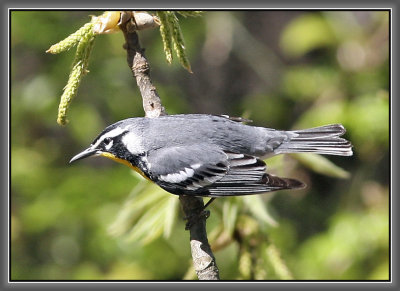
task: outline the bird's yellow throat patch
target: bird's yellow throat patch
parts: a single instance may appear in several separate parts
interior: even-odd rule
[[[148,180],[150,180],[140,169],[134,166],[129,162],[123,159],[121,159],[110,153],[109,153],[103,152],[105,153],[101,153],[100,155],[108,158],[125,165],[139,173],[142,176]]]

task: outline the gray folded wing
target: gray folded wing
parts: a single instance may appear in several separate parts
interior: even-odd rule
[[[169,192],[180,195],[182,194],[200,196],[207,196],[212,197],[256,194],[286,189],[301,188],[305,185],[293,179],[275,177],[266,173],[266,166],[263,161],[253,156],[224,151],[216,146],[208,144],[199,144],[186,147],[169,147],[149,152],[147,158],[150,165],[149,169],[151,177],[155,180],[157,184]]]

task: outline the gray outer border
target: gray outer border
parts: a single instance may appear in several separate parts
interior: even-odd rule
[[[3,233],[7,233],[2,241],[2,270],[0,289],[21,289],[30,288],[42,290],[46,288],[56,289],[83,288],[101,288],[108,289],[117,287],[146,289],[159,288],[167,289],[190,288],[208,288],[212,287],[236,289],[249,288],[255,289],[276,288],[300,288],[309,289],[316,288],[320,289],[359,288],[363,290],[374,288],[397,288],[398,281],[393,270],[397,270],[397,253],[395,249],[392,250],[391,265],[391,283],[369,282],[337,282],[333,283],[315,282],[220,282],[96,282],[17,282],[9,283],[9,199],[10,191],[9,184],[10,158],[9,153],[10,137],[9,132],[10,112],[9,63],[8,47],[1,46],[1,53],[3,64],[2,87],[3,95],[9,98],[0,98],[2,104],[1,109],[7,113],[2,115],[1,129],[4,135],[8,137],[7,143],[1,143],[2,171],[2,193],[8,193],[8,195],[2,195],[3,202],[2,221]],[[2,1],[2,33],[4,42],[8,44],[9,30],[9,9],[109,9],[128,8],[135,7],[135,9],[171,9],[175,8],[184,9],[215,9],[219,10],[242,9],[322,9],[391,9],[392,31],[391,37],[392,43],[391,52],[398,52],[398,33],[393,32],[397,26],[398,3],[394,0],[388,1],[377,1],[365,0],[361,2],[348,0],[330,1],[307,0],[300,3],[295,0],[272,0],[267,3],[254,0],[236,3],[232,0],[228,5],[220,1],[212,1],[206,0],[190,3],[183,1],[171,1],[165,2],[161,1],[120,1],[104,2],[96,1],[96,6],[84,1],[69,1],[64,3],[42,0],[33,2],[27,1]],[[391,76],[397,76],[397,56],[391,53]],[[397,125],[397,115],[393,115],[392,108],[397,108],[397,98],[391,98],[391,121]],[[392,221],[397,221],[397,215],[392,206],[397,204],[397,199],[395,194],[391,199],[391,209]],[[390,223],[392,237],[391,246],[398,245],[396,240],[398,232]],[[391,144],[397,145],[398,134],[391,125]],[[398,88],[397,82],[393,82],[393,77],[391,77],[392,92],[390,97],[397,96]],[[391,162],[391,172],[397,172],[397,165]],[[397,189],[397,181],[391,179],[392,189]],[[391,146],[391,159],[395,153],[392,150],[395,146]],[[391,190],[391,194],[397,192]]]

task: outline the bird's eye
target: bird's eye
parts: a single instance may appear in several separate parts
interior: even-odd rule
[[[107,139],[106,137],[103,141],[103,145],[106,150],[110,150],[113,145],[113,141],[112,138],[107,137]]]

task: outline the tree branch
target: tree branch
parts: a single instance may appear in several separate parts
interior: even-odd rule
[[[216,264],[215,259],[208,242],[206,228],[206,216],[202,215],[204,204],[202,198],[187,196],[179,196],[180,201],[184,212],[189,221],[188,226],[190,233],[190,241],[193,263],[199,280],[219,280],[219,272]],[[127,51],[127,61],[139,88],[142,97],[145,116],[152,118],[167,114],[161,103],[161,99],[157,93],[155,87],[152,83],[150,76],[150,67],[144,54],[144,50],[140,47],[138,35],[129,21],[121,24],[120,27],[123,32],[126,42],[124,47]]]
[[[152,83],[150,76],[150,67],[144,54],[144,50],[140,47],[138,35],[137,35],[136,31],[129,32],[129,26],[130,22],[125,23],[127,24],[121,27],[122,31],[123,31],[126,43],[125,43],[124,47],[127,51],[127,60],[128,64],[132,71],[133,75],[136,79],[142,97],[145,114],[146,117],[157,117],[161,115],[166,115],[165,108],[162,106],[160,98],[157,92],[155,87]]]
[[[206,220],[208,216],[205,215],[203,199],[199,197],[195,197],[180,195],[179,198],[184,212],[188,221],[187,227],[190,231],[190,241],[192,257],[196,274],[200,280],[219,280],[219,271],[215,259],[208,241],[206,229]]]

